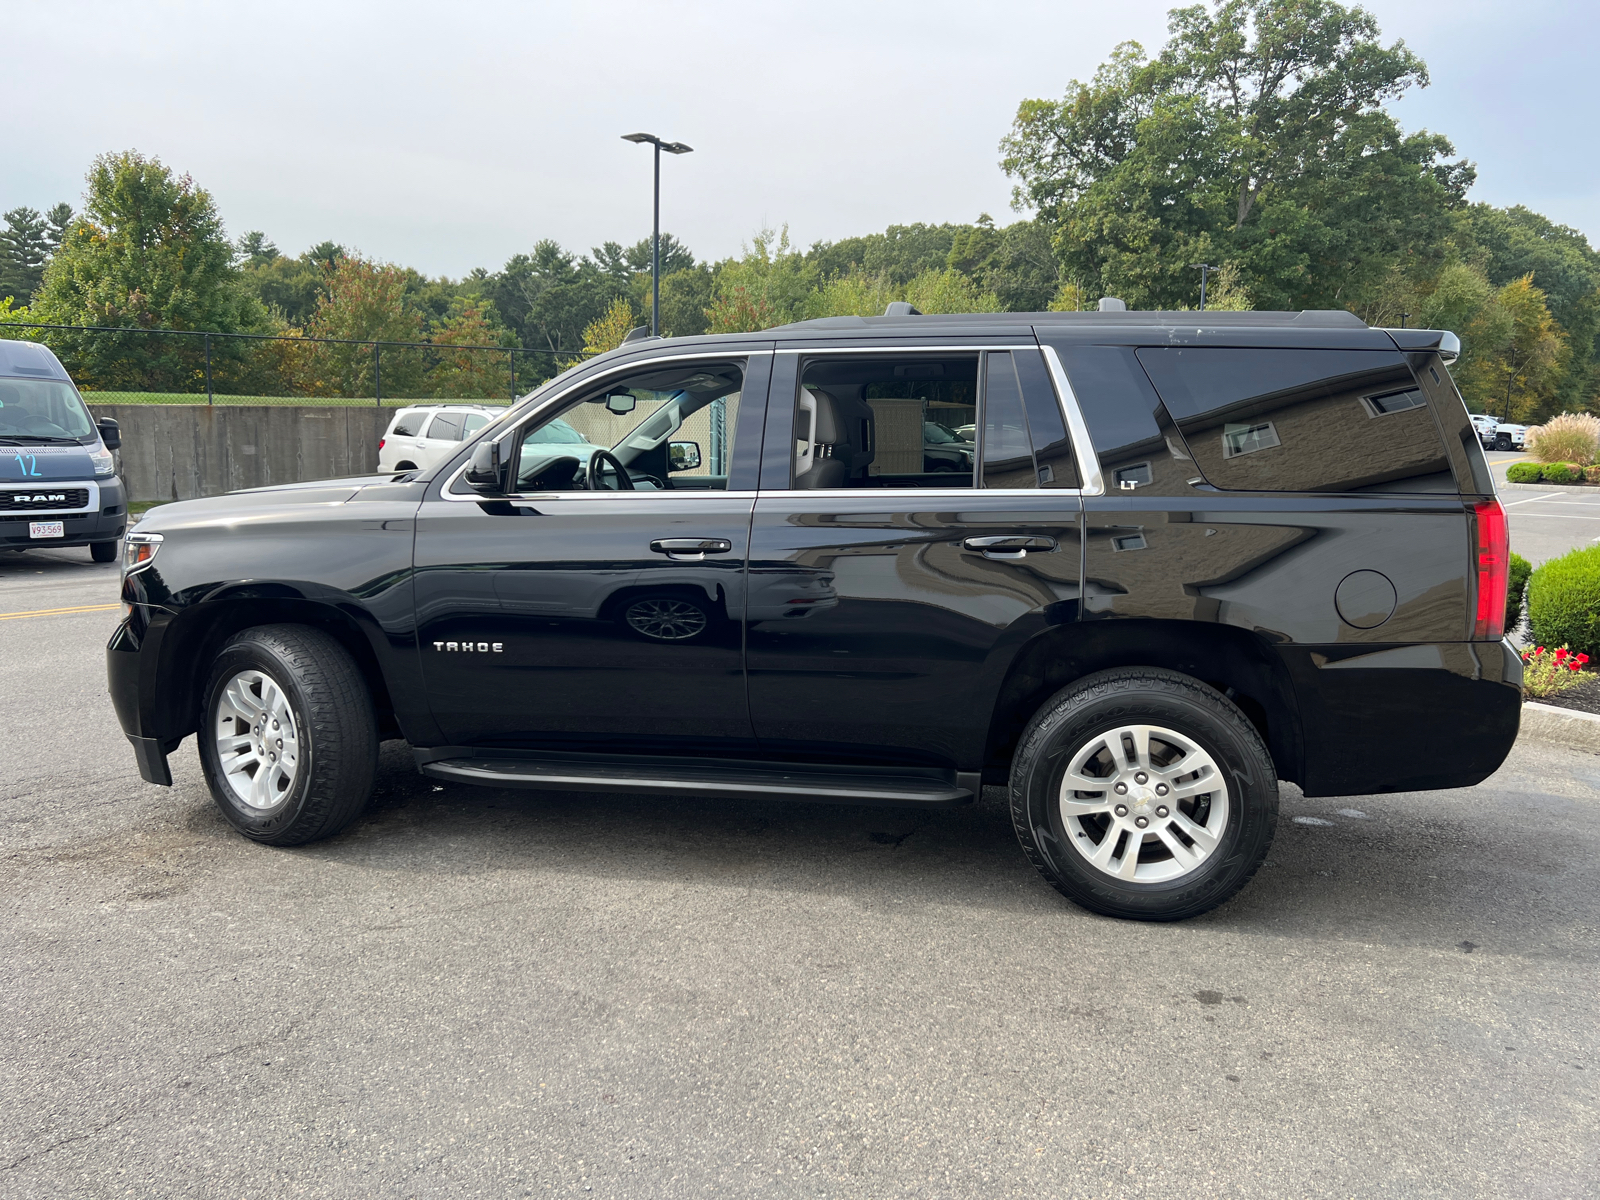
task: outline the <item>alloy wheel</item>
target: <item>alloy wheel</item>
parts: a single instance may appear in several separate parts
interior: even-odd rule
[[[238,802],[251,809],[265,811],[277,807],[292,791],[300,766],[301,749],[293,713],[285,690],[265,672],[252,669],[236,673],[217,698],[214,734],[223,777]]]

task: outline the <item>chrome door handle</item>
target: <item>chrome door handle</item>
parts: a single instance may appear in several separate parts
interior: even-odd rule
[[[710,538],[667,538],[654,540],[650,544],[650,548],[653,552],[666,554],[670,558],[677,561],[702,561],[706,554],[729,553],[732,549],[732,542],[726,539]]]
[[[1014,536],[1001,536],[967,537],[962,544],[965,549],[980,553],[991,560],[1014,561],[1024,559],[1030,550],[1041,551],[1054,551],[1059,547],[1056,539],[1045,536]]]

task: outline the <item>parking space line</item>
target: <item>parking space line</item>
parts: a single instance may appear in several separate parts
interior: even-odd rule
[[[121,608],[121,603],[65,607],[9,613],[0,613],[0,620],[8,620],[34,617],[108,611]]]

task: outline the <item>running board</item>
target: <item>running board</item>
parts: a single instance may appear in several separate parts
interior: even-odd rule
[[[484,786],[559,791],[583,791],[875,805],[944,808],[972,803],[978,776],[934,769],[836,766],[819,767],[797,764],[770,765],[740,760],[638,756],[588,756],[548,753],[495,756],[458,750],[450,757],[433,757],[442,751],[416,750],[420,772],[434,779]]]

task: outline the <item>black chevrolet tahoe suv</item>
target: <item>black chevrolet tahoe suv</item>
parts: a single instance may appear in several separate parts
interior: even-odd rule
[[[543,385],[430,470],[251,490],[157,508],[126,539],[123,621],[108,646],[109,688],[145,781],[170,784],[167,756],[192,733],[214,801],[244,835],[276,846],[309,842],[345,828],[368,801],[380,739],[405,738],[426,777],[499,787],[941,807],[970,803],[983,784],[1006,785],[1023,851],[1062,894],[1095,912],[1146,919],[1186,918],[1223,902],[1256,872],[1274,835],[1280,779],[1318,796],[1468,787],[1498,768],[1519,730],[1521,663],[1503,639],[1508,531],[1477,436],[1446,369],[1459,344],[1449,332],[1370,328],[1348,313],[1115,313],[828,318],[744,335],[632,341]],[[976,426],[971,470],[927,469],[924,422]]]

